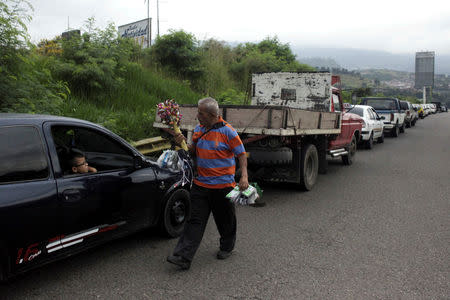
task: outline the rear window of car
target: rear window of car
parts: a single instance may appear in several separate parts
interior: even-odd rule
[[[394,110],[396,109],[396,105],[394,100],[388,99],[365,99],[364,104],[370,106],[371,106],[376,110]]]
[[[49,171],[48,162],[44,150],[41,138],[37,129],[31,126],[10,126],[6,127],[0,127],[0,184],[13,182],[46,179],[49,175]]]
[[[407,110],[409,109],[408,104],[407,102],[401,101],[400,104],[400,108],[403,110]]]
[[[359,115],[359,116],[364,117],[364,109],[360,107],[355,107],[353,108],[348,110],[349,113],[353,113]]]

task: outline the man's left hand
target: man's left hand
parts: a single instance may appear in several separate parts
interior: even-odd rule
[[[241,176],[240,180],[239,181],[239,185],[238,183],[240,191],[242,191],[246,190],[249,186],[248,177],[246,176]]]

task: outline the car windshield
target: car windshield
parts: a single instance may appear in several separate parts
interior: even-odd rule
[[[392,110],[396,109],[395,101],[394,100],[386,99],[366,99],[364,104],[367,105],[371,106],[376,110]]]

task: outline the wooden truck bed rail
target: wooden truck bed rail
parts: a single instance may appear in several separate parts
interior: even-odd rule
[[[220,107],[220,115],[234,127],[239,134],[260,134],[278,136],[312,135],[321,134],[339,134],[341,125],[340,113],[328,112],[311,111],[281,106],[255,106],[249,105],[245,106],[229,105],[224,105]],[[180,105],[180,113],[183,115],[181,125],[181,130],[193,131],[198,122],[196,118],[197,114],[197,105]],[[153,126],[157,128],[168,128],[169,126],[163,124],[157,115]]]

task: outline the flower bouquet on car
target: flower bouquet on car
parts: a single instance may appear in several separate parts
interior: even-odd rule
[[[181,131],[179,127],[182,115],[179,110],[179,105],[172,99],[168,99],[163,102],[157,105],[157,113],[161,120],[163,124],[170,125],[176,134],[181,134]],[[183,150],[188,151],[187,143],[183,140],[180,146]]]

